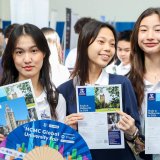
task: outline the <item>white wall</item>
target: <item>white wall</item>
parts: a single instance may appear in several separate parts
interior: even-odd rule
[[[57,19],[60,20],[65,21],[65,8],[67,7],[72,9],[73,13],[75,13],[79,15],[80,17],[85,16],[89,16],[95,18],[100,19],[100,16],[106,16],[106,20],[109,21],[126,21],[128,22],[135,21],[139,15],[142,11],[149,7],[160,7],[160,0],[50,0],[50,4],[51,9],[57,10],[58,14]]]
[[[50,11],[52,10],[57,11],[57,20],[60,21],[65,21],[65,8],[71,8],[73,13],[77,13],[80,17],[84,16],[88,16],[99,19],[101,15],[102,16],[106,16],[106,20],[109,21],[125,21],[129,22],[131,21],[135,21],[141,12],[145,9],[149,7],[160,7],[160,0],[50,0]],[[0,0],[0,19],[5,20],[10,20],[10,0]],[[17,4],[19,0],[17,0]]]
[[[10,20],[10,0],[0,0],[0,18],[3,20]]]

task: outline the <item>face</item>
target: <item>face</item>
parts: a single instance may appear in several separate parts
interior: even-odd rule
[[[130,42],[124,40],[120,40],[119,42],[118,40],[117,49],[117,54],[118,58],[124,66],[125,65],[126,65],[130,63],[130,53],[131,49]]]
[[[141,22],[140,25],[138,35],[138,41],[139,47],[143,50],[146,55],[152,55],[156,53],[156,54],[160,54],[160,18],[157,14],[153,14],[149,16],[144,18]]]
[[[16,69],[18,70],[19,74],[18,80],[23,80],[31,78],[35,78],[39,79],[40,70],[41,70],[43,63],[44,55],[37,47],[34,41],[31,36],[25,35],[21,35],[23,36],[20,36],[15,47],[13,55],[13,60],[15,64]]]
[[[94,41],[88,48],[89,65],[91,67],[95,66],[96,67],[103,68],[110,62],[113,57],[115,53],[115,38],[113,33],[110,29],[106,27],[107,28],[103,28],[100,30],[98,35]]]

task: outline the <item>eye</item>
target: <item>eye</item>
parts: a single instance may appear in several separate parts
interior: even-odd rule
[[[139,31],[142,32],[146,32],[148,30],[144,28],[140,28]]]
[[[32,53],[37,53],[38,51],[38,49],[34,49],[36,48],[32,49]]]
[[[99,44],[104,44],[104,41],[102,40],[97,40]]]
[[[23,52],[20,50],[18,50],[14,52],[18,55],[22,55]]]
[[[110,43],[111,47],[115,47],[115,43],[111,43],[111,45]]]
[[[117,48],[118,51],[122,51],[122,49],[121,48]]]
[[[154,31],[159,32],[160,32],[160,29],[157,29]]]

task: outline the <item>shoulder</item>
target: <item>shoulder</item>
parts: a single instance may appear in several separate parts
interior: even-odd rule
[[[57,89],[60,90],[64,88],[66,88],[72,86],[73,86],[73,79],[71,79],[63,83],[59,86],[58,87]]]
[[[125,76],[119,75],[109,74],[109,83],[112,84],[112,83],[114,84],[118,83],[116,84],[130,83],[130,80]]]
[[[73,83],[73,79],[72,79],[70,80],[69,80],[60,85],[57,89],[59,93],[63,94],[63,96],[71,92],[74,88]]]

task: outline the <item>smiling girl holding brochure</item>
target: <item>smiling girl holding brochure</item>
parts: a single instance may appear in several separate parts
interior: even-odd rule
[[[148,8],[140,15],[136,22],[133,30],[133,34],[131,40],[131,70],[129,76],[135,90],[137,96],[139,107],[141,125],[142,133],[145,134],[145,112],[146,104],[145,100],[147,95],[147,92],[156,92],[160,91],[160,37],[160,8]],[[143,154],[143,158],[150,160],[158,160],[160,159],[160,155],[153,155],[153,156]]]
[[[50,66],[49,61],[50,51],[48,46],[47,41],[44,35],[39,28],[31,24],[26,24],[22,25],[18,25],[12,32],[10,36],[4,52],[3,54],[2,61],[3,72],[2,79],[0,85],[1,86],[28,79],[31,79],[36,98],[37,103],[37,107],[36,109],[39,119],[52,119],[60,121],[64,121],[63,120],[66,114],[66,110],[65,101],[62,95],[58,93],[54,85],[51,81],[50,74]],[[2,141],[5,137],[0,133],[0,141]]]
[[[58,87],[59,92],[62,93],[65,98],[67,106],[67,115],[65,121],[65,123],[77,129],[77,121],[83,119],[83,114],[77,113],[76,100],[76,86],[91,85],[100,85],[117,84],[121,84],[122,88],[122,100],[123,112],[117,112],[122,116],[117,125],[125,134],[126,138],[131,140],[137,132],[140,124],[139,119],[137,103],[133,88],[130,82],[126,77],[117,75],[108,74],[105,70],[105,66],[109,64],[112,60],[115,54],[117,45],[116,33],[113,27],[109,24],[93,20],[85,25],[82,30],[79,36],[78,43],[77,58],[75,68],[71,75],[72,79],[66,82]],[[126,160],[135,160],[135,158],[127,143],[125,142],[125,149],[105,149],[91,150],[92,158],[95,160],[115,160],[119,159]]]

